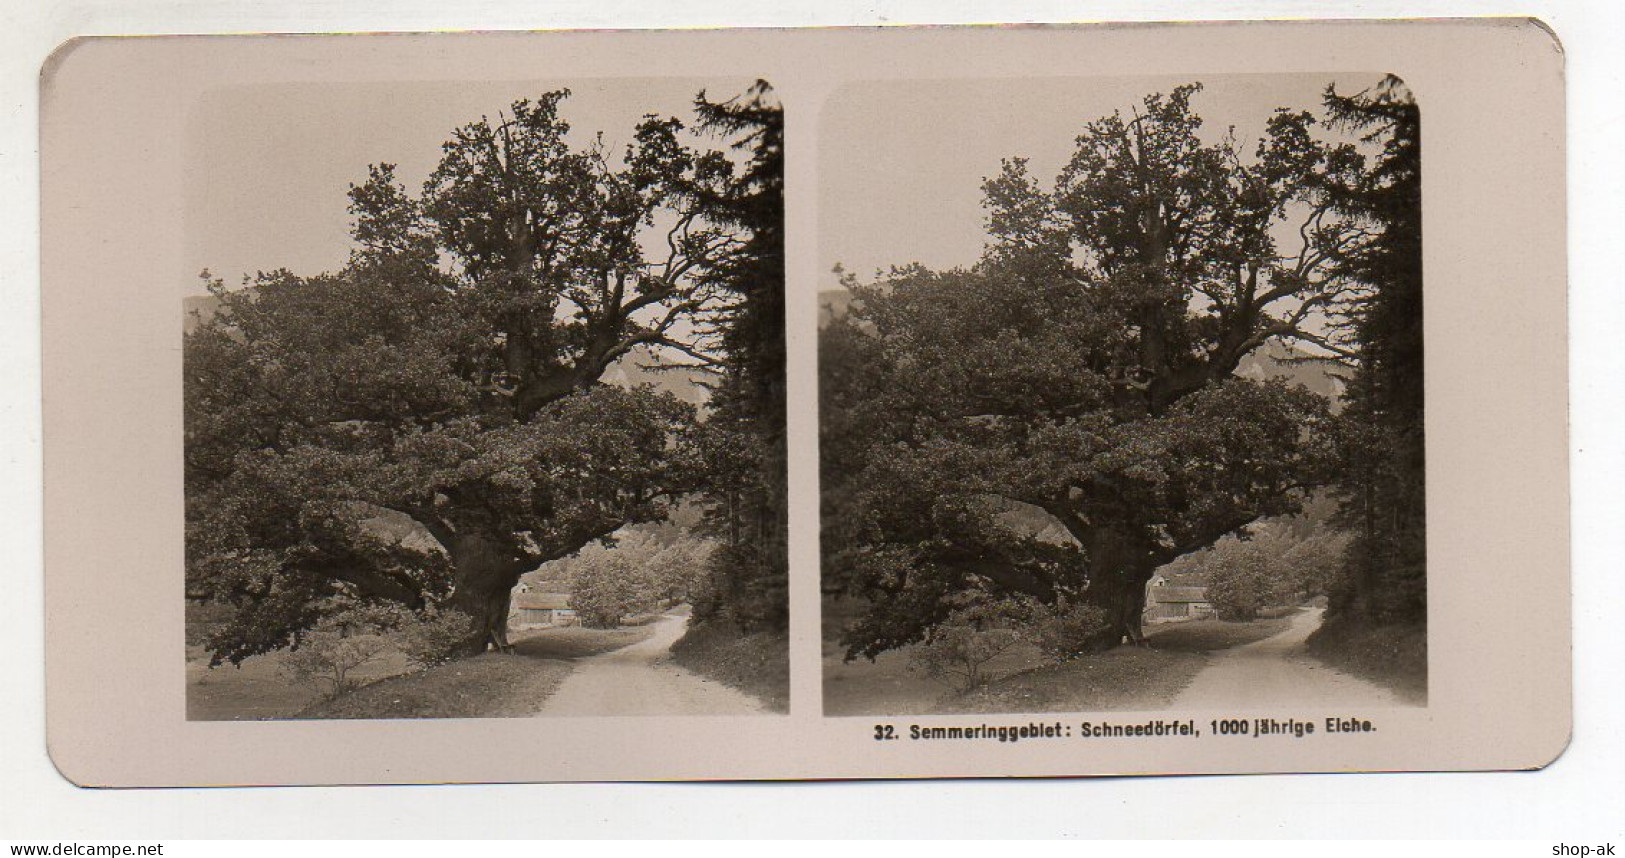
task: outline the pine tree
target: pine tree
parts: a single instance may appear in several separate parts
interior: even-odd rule
[[[731,138],[733,148],[749,155],[738,174],[718,192],[700,194],[699,201],[710,220],[736,228],[744,239],[738,248],[710,269],[709,278],[738,297],[717,323],[722,352],[728,357],[714,392],[705,432],[713,507],[707,525],[722,546],[712,560],[709,591],[696,600],[696,618],[701,623],[725,617],[744,630],[788,627],[785,390],[784,302],[783,117],[767,82],[760,81],[737,98],[715,103],[702,94],[695,101],[701,129]]]
[[[1391,76],[1370,90],[1345,96],[1328,87],[1324,101],[1333,126],[1361,135],[1363,141],[1380,147],[1373,164],[1329,181],[1329,195],[1339,212],[1364,224],[1372,235],[1338,260],[1345,275],[1365,285],[1345,307],[1340,326],[1359,349],[1348,397],[1343,449],[1346,470],[1342,520],[1355,534],[1347,559],[1347,570],[1332,592],[1331,613],[1371,623],[1419,621],[1426,616],[1425,451],[1423,396],[1423,325],[1420,136],[1420,114],[1404,83]]]

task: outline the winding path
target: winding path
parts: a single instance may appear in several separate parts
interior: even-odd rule
[[[687,614],[665,614],[656,623],[652,636],[640,642],[611,652],[584,659],[547,700],[537,716],[701,715],[757,714],[765,711],[759,700],[716,681],[705,679],[670,662],[670,648],[684,633],[688,619]]]
[[[1314,608],[1294,616],[1288,629],[1274,636],[1215,654],[1211,662],[1169,706],[1183,710],[1226,708],[1234,710],[1276,708],[1286,703],[1327,707],[1353,705],[1380,707],[1407,705],[1387,689],[1337,671],[1307,656],[1303,650],[1305,640],[1320,624],[1324,610]]]

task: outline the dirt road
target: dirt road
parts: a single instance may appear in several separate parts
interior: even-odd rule
[[[669,649],[686,631],[687,615],[666,614],[657,622],[652,636],[638,643],[583,660],[548,699],[537,716],[705,715],[757,714],[765,711],[759,700],[716,681],[707,680],[670,662]]]
[[[1304,640],[1319,627],[1324,609],[1311,609],[1295,616],[1290,627],[1277,635],[1216,654],[1211,662],[1171,704],[1169,708],[1184,710],[1220,708],[1234,710],[1277,708],[1285,703],[1327,707],[1349,705],[1376,706],[1407,706],[1388,690],[1355,677],[1340,673],[1303,653]]]

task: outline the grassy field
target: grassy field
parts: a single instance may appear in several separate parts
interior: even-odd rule
[[[964,695],[910,668],[911,646],[881,654],[872,662],[863,658],[847,663],[838,640],[842,629],[862,607],[850,600],[824,601],[823,667],[824,712],[830,716],[1069,711],[1145,710],[1164,708],[1209,661],[1205,654],[1260,640],[1284,630],[1289,624],[1287,617],[1244,622],[1205,620],[1149,626],[1147,647],[1119,647],[1104,653],[1056,664],[1030,645],[1015,646],[989,665],[993,681]]]
[[[1396,625],[1369,627],[1329,619],[1307,640],[1310,654],[1331,666],[1388,688],[1408,704],[1426,705],[1428,685],[1427,638],[1425,624]]]
[[[1202,653],[1158,650],[1152,647],[1122,647],[1091,656],[1081,657],[1059,664],[1052,664],[999,679],[969,693],[943,701],[937,711],[974,713],[1112,711],[1164,709],[1209,661]]]
[[[881,653],[873,661],[861,657],[848,663],[844,659],[845,651],[839,642],[842,630],[858,616],[864,605],[855,599],[825,599],[822,605],[822,675],[824,715],[835,716],[882,714],[899,715],[925,714],[940,710],[939,701],[952,694],[950,688],[910,668],[909,648]],[[1002,675],[1039,666],[1044,661],[1035,648],[1017,647],[1004,654],[990,666],[993,674]]]
[[[945,712],[1051,712],[1165,709],[1207,664],[1206,654],[1262,640],[1287,629],[1291,620],[1283,617],[1243,622],[1204,620],[1159,624],[1148,628],[1146,647],[1121,647],[1099,654],[1011,675],[944,704]]]
[[[186,676],[186,710],[188,720],[257,720],[287,718],[315,702],[318,696],[314,689],[289,679],[279,668],[284,654],[279,652],[247,658],[237,667],[227,664],[210,669],[207,654],[199,645],[187,649]],[[413,666],[400,653],[390,652],[355,670],[352,675],[360,682],[372,682],[411,671]]]
[[[1233,622],[1210,619],[1153,625],[1146,628],[1148,642],[1151,648],[1166,651],[1206,653],[1252,643],[1285,631],[1290,626],[1290,617],[1284,616],[1244,622]]]
[[[500,717],[532,714],[574,667],[573,661],[641,641],[652,633],[649,627],[597,630],[573,626],[536,630],[515,637],[513,653],[491,653],[416,672],[403,656],[391,651],[353,673],[369,685],[330,701],[320,701],[315,691],[288,678],[279,670],[280,652],[246,659],[240,669],[228,665],[210,669],[200,648],[188,650],[187,711],[190,720],[248,720],[298,718],[389,718]]]
[[[671,650],[673,662],[687,669],[759,698],[769,710],[778,713],[787,713],[789,706],[789,681],[788,636],[784,633],[758,633],[741,636],[728,628],[703,625],[690,628]]]
[[[574,667],[569,660],[540,660],[512,653],[489,653],[414,673],[389,678],[328,701],[315,703],[292,717],[305,719],[466,718],[524,716],[534,714]]]
[[[843,660],[845,650],[826,638],[823,650],[823,682],[824,714],[832,716],[881,714],[908,715],[947,711],[956,695],[950,687],[910,668],[911,647],[880,653],[873,662],[863,657],[848,663]],[[1035,647],[1021,645],[1010,649],[987,666],[990,675],[1005,676],[1042,667],[1048,662]]]

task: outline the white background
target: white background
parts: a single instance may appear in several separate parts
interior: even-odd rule
[[[445,2],[360,3],[110,0],[0,0],[0,368],[0,547],[0,840],[328,837],[552,837],[576,835],[869,835],[1159,837],[1518,837],[1551,843],[1625,841],[1625,639],[1614,624],[1625,608],[1625,432],[1625,351],[1617,248],[1624,242],[1625,12],[1614,2],[1080,2],[794,2],[743,11],[738,1],[648,2]],[[905,783],[540,785],[364,788],[92,791],[75,788],[57,775],[44,754],[39,421],[37,72],[49,50],[74,35],[199,32],[520,29],[569,27],[774,26],[1307,17],[1442,17],[1491,14],[1539,16],[1557,31],[1568,57],[1575,640],[1575,741],[1559,762],[1538,773],[1169,778]]]

